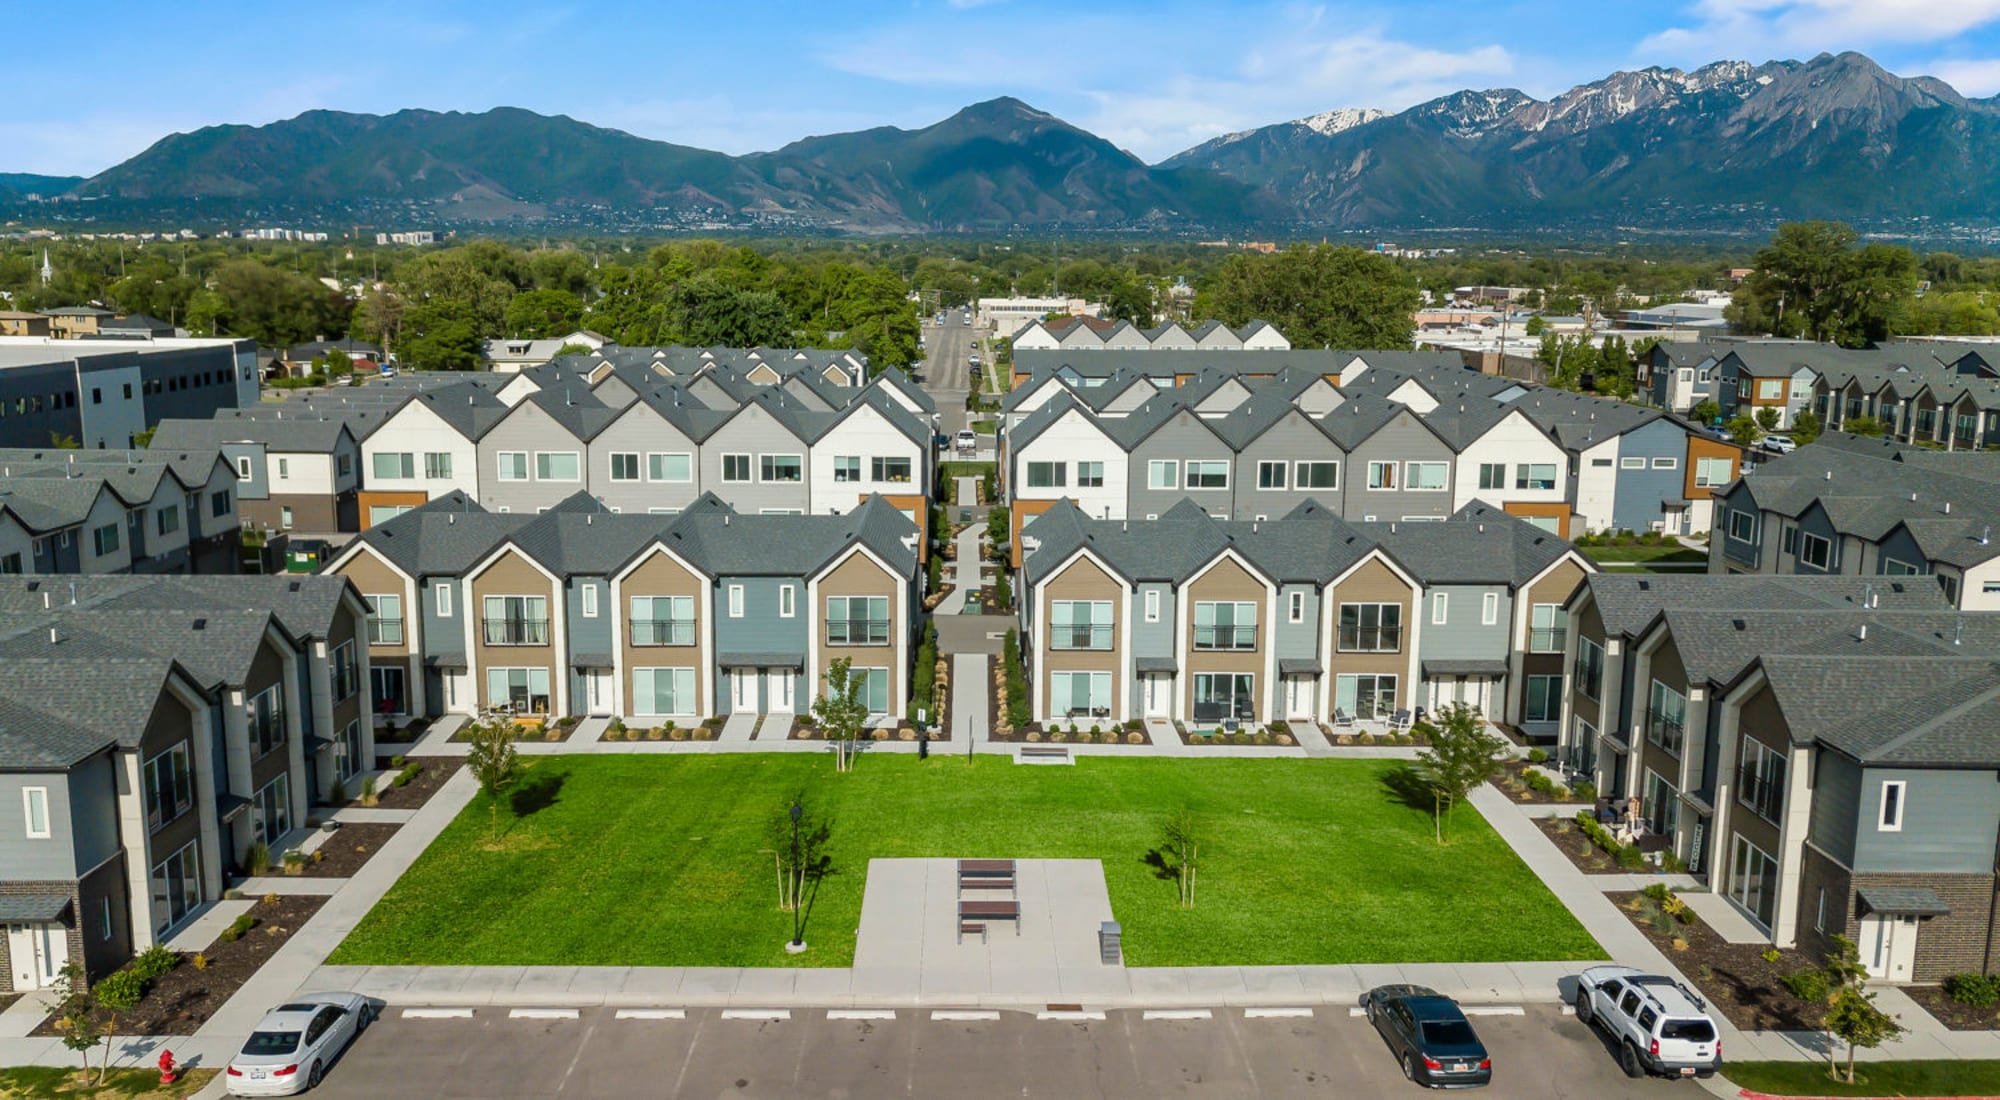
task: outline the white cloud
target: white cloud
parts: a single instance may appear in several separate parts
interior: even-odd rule
[[[1938,61],[1924,67],[1924,71],[1944,81],[1964,95],[1972,97],[1985,97],[2000,94],[2000,59],[1955,59]]]
[[[1858,45],[1941,42],[2000,20],[2000,0],[1700,0],[1687,10],[1688,21],[1650,36],[1639,45],[1639,53],[1694,65],[1726,57],[1752,60],[1854,48]]]

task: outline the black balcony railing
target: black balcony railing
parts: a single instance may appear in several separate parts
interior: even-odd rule
[[[1530,651],[1540,653],[1561,652],[1566,645],[1567,629],[1562,627],[1548,627],[1544,628],[1530,628]]]
[[[637,646],[682,646],[694,644],[694,620],[643,619],[630,621],[631,644]]]
[[[1399,626],[1390,626],[1370,628],[1342,626],[1339,636],[1339,649],[1344,652],[1397,652],[1401,646],[1401,630]]]
[[[1193,648],[1203,651],[1238,651],[1251,650],[1256,647],[1256,627],[1252,625],[1226,625],[1206,626],[1196,625]]]
[[[1776,824],[1783,805],[1784,772],[1781,767],[1767,771],[1760,769],[1753,763],[1745,763],[1741,769],[1739,795],[1741,801],[1761,817]]]
[[[368,620],[368,640],[371,645],[401,645],[404,641],[404,623],[401,618],[383,619],[370,616]]]
[[[1107,650],[1111,648],[1111,627],[1107,624],[1069,624],[1051,626],[1050,647],[1055,650]]]
[[[889,638],[889,620],[846,619],[842,620],[829,619],[826,624],[828,645],[887,645]]]
[[[1684,739],[1683,717],[1656,710],[1650,710],[1648,718],[1648,738],[1672,754],[1679,755],[1682,750]]]
[[[549,619],[508,618],[487,618],[483,620],[484,643],[493,646],[516,646],[547,645],[549,641]]]

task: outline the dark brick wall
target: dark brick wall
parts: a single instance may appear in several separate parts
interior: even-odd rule
[[[1797,917],[1797,946],[1816,959],[1833,949],[1832,936],[1840,933],[1858,941],[1858,925],[1850,873],[1847,869],[1809,843],[1804,845],[1801,866],[1801,885]],[[1825,911],[1824,932],[1815,930],[1822,888],[1825,892]]]
[[[93,978],[110,972],[123,965],[132,956],[131,911],[125,854],[121,853],[83,877],[79,883],[74,936],[80,934],[85,942],[83,958],[88,971]],[[110,927],[108,937],[102,923],[107,900],[109,903]]]
[[[78,882],[55,880],[51,881],[16,881],[0,882],[0,896],[61,895],[70,898],[70,904],[65,912],[63,922],[67,930],[69,960],[74,961],[84,960],[86,947],[77,919],[81,909],[78,897]],[[0,934],[0,988],[7,992],[14,992],[14,965],[10,955],[10,945],[6,936]]]
[[[1948,915],[1923,919],[1919,932],[1913,972],[1915,981],[1936,981],[1956,972],[1984,972],[1990,967],[1995,929],[1992,918],[2000,884],[1993,875],[1924,873],[1902,874],[1855,874],[1807,844],[1802,862],[1798,922],[1798,946],[1816,955],[1831,950],[1831,934],[1840,933],[1860,944],[1860,915],[1857,891],[1870,887],[1922,887],[1934,891],[1952,909]],[[1826,933],[1813,931],[1820,888],[1826,888]]]

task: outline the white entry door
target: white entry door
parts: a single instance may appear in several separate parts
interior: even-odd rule
[[[66,930],[57,922],[7,925],[8,944],[14,972],[13,976],[15,992],[45,988],[52,984],[68,961]]]
[[[775,712],[790,712],[794,711],[793,694],[793,673],[788,669],[771,669],[766,671],[766,691],[769,702],[768,710]]]
[[[594,670],[586,672],[587,705],[587,713],[592,716],[601,716],[610,715],[612,710],[612,696],[610,672],[601,670]]]
[[[759,671],[755,669],[738,669],[733,671],[733,710],[740,712],[756,712],[758,706],[757,689]]]
[[[1171,692],[1171,677],[1164,675],[1154,674],[1146,677],[1145,703],[1147,717],[1166,718],[1170,713]]]
[[[1316,698],[1316,682],[1311,677],[1295,676],[1287,679],[1287,714],[1290,719],[1309,720],[1313,718]]]
[[[1897,982],[1911,981],[1919,922],[1915,916],[1870,915],[1862,919],[1861,951],[1865,967],[1870,976]]]

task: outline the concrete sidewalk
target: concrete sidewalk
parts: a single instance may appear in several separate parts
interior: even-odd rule
[[[980,569],[981,565],[980,546],[985,529],[984,524],[975,520],[955,537],[956,556],[954,560],[946,563],[949,581],[956,587],[934,610],[933,615],[958,615],[965,609],[967,591],[981,586]],[[977,478],[960,478],[961,493],[970,486],[976,491]]]

